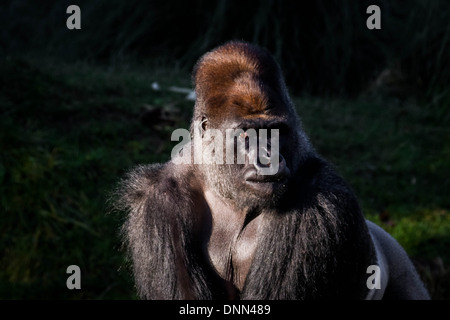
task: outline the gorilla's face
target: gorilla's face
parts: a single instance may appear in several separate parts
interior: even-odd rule
[[[241,43],[235,43],[221,48],[204,56],[194,68],[194,79],[197,98],[194,113],[194,119],[201,123],[199,130],[204,138],[210,128],[219,131],[224,139],[214,145],[223,145],[223,154],[211,154],[211,150],[203,151],[204,157],[215,157],[215,160],[223,159],[222,163],[204,164],[200,166],[208,185],[224,198],[230,199],[240,207],[266,206],[276,204],[286,191],[296,163],[298,149],[297,134],[300,129],[296,127],[298,118],[289,98],[279,67],[270,55],[265,50],[259,50]],[[227,159],[227,152],[235,150],[234,154]],[[230,131],[235,133],[230,139]]]
[[[211,159],[211,163],[201,165],[201,169],[209,187],[222,197],[231,200],[238,208],[270,207],[276,205],[286,191],[290,180],[294,161],[289,152],[289,145],[293,145],[289,138],[293,135],[287,122],[281,118],[277,116],[260,118],[255,116],[250,120],[239,119],[240,121],[226,122],[215,132],[223,137],[223,143],[215,147],[223,145],[221,163],[217,163],[217,158]],[[206,148],[203,159],[215,157],[217,151]],[[206,127],[204,119],[203,124]]]

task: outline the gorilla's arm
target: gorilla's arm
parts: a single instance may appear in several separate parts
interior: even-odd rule
[[[197,193],[194,180],[190,178],[189,170],[183,170],[170,163],[140,166],[130,171],[122,181],[118,193],[120,199],[118,203],[119,209],[128,212],[122,231],[132,264],[135,281],[139,296],[148,299],[211,299],[207,273],[202,265],[203,260],[200,230],[203,208],[202,197]]]
[[[406,252],[394,238],[380,227],[372,222],[367,221],[367,225],[376,249],[379,259],[383,265],[379,268],[385,268],[385,272],[382,273],[382,277],[387,275],[387,279],[380,279],[382,284],[387,280],[387,284],[385,288],[381,288],[384,292],[383,299],[416,299],[421,300],[430,299],[429,295],[418,275]]]

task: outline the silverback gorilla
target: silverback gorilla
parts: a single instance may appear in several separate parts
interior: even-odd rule
[[[227,129],[235,129],[240,135],[233,138],[245,140],[248,130],[277,129],[277,151],[268,142],[265,148],[266,161],[250,159],[248,141],[244,144],[247,155],[245,163],[177,163],[173,159],[163,164],[142,165],[130,171],[122,181],[116,194],[118,209],[128,212],[121,231],[132,263],[134,277],[139,296],[146,299],[415,299],[428,299],[429,295],[403,248],[389,235],[379,227],[364,219],[353,191],[325,160],[316,153],[302,129],[300,120],[288,95],[279,66],[266,50],[244,42],[229,42],[205,54],[197,63],[193,71],[196,99],[190,134],[203,137],[210,128],[225,134]],[[206,157],[211,156],[211,148],[200,148],[194,139],[183,146],[180,153],[201,152]],[[267,155],[276,155],[278,167],[274,174],[262,174],[262,169],[271,165]]]

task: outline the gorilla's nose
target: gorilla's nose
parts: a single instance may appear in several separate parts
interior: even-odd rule
[[[254,164],[256,168],[260,168],[269,167],[272,163],[271,156],[271,152],[264,148],[262,154],[260,152],[259,156],[256,156],[255,159]]]
[[[254,164],[258,175],[267,176],[268,179],[278,180],[281,178],[285,178],[289,176],[290,172],[287,166],[286,162],[284,158],[281,154],[278,154],[276,160],[272,157],[267,159],[263,159],[262,164],[259,160]]]
[[[255,161],[252,168],[246,171],[245,178],[247,181],[260,182],[274,182],[284,180],[290,178],[290,171],[284,158],[280,153],[275,162],[273,158],[266,161],[263,160],[264,164],[259,161]]]

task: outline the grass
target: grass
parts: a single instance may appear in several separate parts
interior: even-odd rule
[[[133,291],[127,275],[118,271],[123,262],[118,250],[120,245],[117,239],[118,222],[116,217],[106,214],[106,199],[117,180],[127,168],[137,163],[161,161],[167,159],[171,146],[165,142],[168,132],[166,127],[158,130],[141,125],[139,119],[144,104],[161,105],[175,102],[174,96],[169,98],[147,89],[152,78],[146,78],[144,74],[89,68],[82,66],[56,66],[44,61],[37,62],[19,58],[3,58],[1,62],[1,134],[0,138],[1,152],[0,176],[1,182],[1,216],[2,252],[0,278],[0,298],[74,298],[133,297]],[[83,290],[76,292],[65,289],[66,267],[72,264],[80,265],[83,275]]]
[[[81,62],[69,64],[43,58],[16,56],[0,57],[0,221],[0,253],[0,299],[123,299],[136,298],[117,235],[121,217],[107,213],[108,195],[125,171],[136,164],[167,161],[174,143],[169,141],[173,128],[187,128],[193,104],[177,93],[151,90],[151,82],[158,81],[162,88],[173,85],[190,87],[189,74],[179,70],[149,65],[137,67],[124,63],[113,66],[95,66]],[[332,161],[358,194],[366,216],[388,230],[405,248],[415,261],[434,298],[450,298],[449,262],[450,222],[449,214],[450,130],[448,115],[442,112],[437,116],[434,108],[443,107],[410,101],[399,101],[388,97],[364,96],[352,99],[305,97],[294,97],[303,120],[305,129],[319,152]],[[72,264],[80,265],[82,275],[82,290],[67,290],[65,283],[67,278],[66,267]],[[170,121],[152,121],[144,116],[150,107],[176,110]]]

